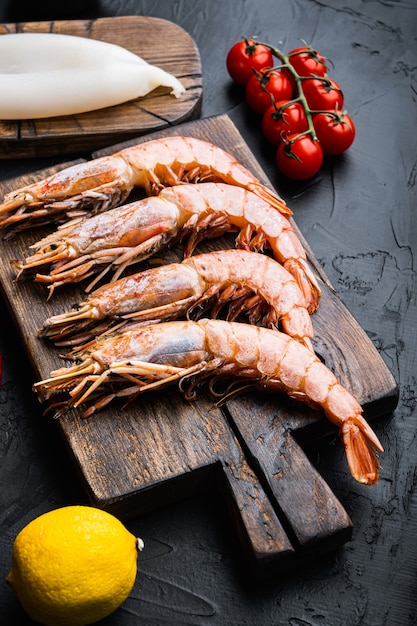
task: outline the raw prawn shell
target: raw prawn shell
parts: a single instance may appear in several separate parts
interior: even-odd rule
[[[46,320],[39,334],[48,336],[61,345],[75,345],[117,325],[152,320],[160,321],[186,315],[191,318],[207,316],[208,310],[215,317],[225,311],[226,319],[234,320],[242,313],[247,313],[250,321],[273,327],[280,327],[287,333],[311,347],[310,339],[313,335],[313,328],[304,297],[293,276],[281,265],[266,255],[243,250],[221,250],[193,256],[182,261],[146,270],[102,286],[66,313],[60,314]],[[79,338],[70,339],[79,332]]]
[[[0,119],[6,120],[43,118],[77,114],[112,106],[144,96],[159,86],[168,87],[178,99],[186,90],[178,79],[160,68],[149,64],[141,58],[120,46],[88,38],[50,33],[19,33],[0,36]]]
[[[134,397],[141,393],[175,382],[183,381],[190,377],[197,382],[199,377],[226,375],[239,377],[258,384],[263,388],[284,391],[298,400],[321,407],[329,420],[338,426],[346,451],[346,455],[352,475],[363,484],[377,483],[379,465],[375,450],[383,452],[381,443],[362,415],[362,408],[353,396],[311,350],[282,332],[234,322],[204,319],[197,322],[183,321],[166,322],[119,332],[97,340],[86,349],[77,354],[75,365],[52,371],[50,378],[36,383],[33,388],[41,400],[49,399],[58,392],[66,392],[70,395],[57,415],[71,408],[92,403],[83,414],[88,417],[117,397]]]
[[[210,237],[216,237],[226,232],[238,230],[237,247],[248,250],[272,249],[273,255],[293,275],[303,292],[310,313],[317,308],[320,295],[320,288],[307,262],[305,251],[289,220],[252,192],[239,187],[222,183],[200,183],[169,187],[162,190],[158,196],[150,197],[119,207],[77,223],[65,225],[30,247],[36,252],[24,260],[13,260],[11,264],[19,277],[41,267],[49,268],[49,273],[37,274],[36,280],[51,284],[51,293],[56,286],[82,280],[105,267],[104,272],[111,270],[116,271],[112,279],[117,279],[127,266],[146,258],[162,247],[173,243],[179,238],[187,238],[184,247],[184,256],[190,256],[199,242]],[[93,289],[91,284],[86,290]]]
[[[67,283],[76,283],[98,273],[104,266],[104,273],[111,270],[120,272],[132,263],[142,261],[173,240],[183,225],[177,207],[159,197],[151,196],[134,203],[127,204],[99,215],[90,218],[65,225],[31,246],[36,252],[24,261],[12,260],[11,265],[18,272],[17,277],[45,268],[49,268],[49,274],[36,274],[35,279],[40,282],[51,283],[51,294],[55,287]],[[126,263],[117,265],[126,256]]]
[[[21,230],[34,226],[62,222],[65,218],[102,212],[119,205],[126,199],[134,187],[144,188],[146,195],[157,195],[164,188],[186,183],[219,182],[243,188],[258,196],[286,218],[293,213],[278,195],[269,189],[230,154],[211,143],[192,137],[172,136],[130,146],[113,154],[68,167],[42,180],[5,194],[0,207],[0,228],[13,228],[10,236]]]

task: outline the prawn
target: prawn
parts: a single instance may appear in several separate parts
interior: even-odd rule
[[[355,479],[364,484],[372,484],[378,481],[378,466],[377,451],[384,452],[376,435],[363,417],[360,404],[313,352],[299,342],[280,331],[234,322],[220,320],[202,319],[198,321],[169,321],[142,327],[137,327],[97,339],[88,349],[77,354],[75,364],[52,371],[49,378],[35,383],[33,388],[41,402],[55,399],[55,394],[64,393],[66,400],[50,405],[57,418],[72,407],[88,406],[82,413],[88,418],[118,397],[133,400],[137,395],[177,381],[185,394],[184,384],[191,380],[188,399],[194,399],[196,386],[202,380],[223,376],[243,378],[265,390],[285,392],[290,396],[322,410],[330,422],[338,426],[351,473]]]
[[[65,216],[70,218],[76,215],[101,212],[122,204],[134,187],[143,188],[148,196],[158,194],[162,188],[186,182],[223,182],[241,187],[251,191],[263,199],[288,218],[292,213],[283,200],[259,181],[253,174],[228,153],[211,143],[191,137],[175,136],[148,141],[125,148],[113,154],[70,166],[40,181],[7,193],[0,205],[0,228],[17,226],[17,230],[39,224],[48,224]]]
[[[227,309],[226,320],[234,320],[243,312],[247,312],[250,322],[254,324],[261,320],[264,326],[273,328],[280,326],[287,334],[298,339],[312,349],[310,339],[313,335],[313,328],[303,295],[292,275],[282,266],[268,256],[254,252],[233,249],[206,253],[187,258],[180,263],[173,263],[136,273],[100,287],[70,311],[53,316],[45,321],[39,334],[63,345],[75,345],[89,340],[98,334],[135,322],[162,321],[185,315],[189,318],[201,317],[211,310],[213,318],[217,316],[223,308]]]
[[[251,191],[222,183],[203,183],[194,185],[180,185],[163,189],[158,196],[148,197],[87,219],[71,221],[31,246],[35,253],[24,260],[12,260],[11,264],[17,273],[16,279],[41,267],[49,267],[49,273],[36,273],[35,281],[49,283],[51,295],[55,287],[68,283],[78,282],[102,271],[87,288],[88,292],[110,270],[114,271],[113,280],[117,280],[128,266],[145,259],[164,247],[188,236],[183,252],[186,257],[190,256],[199,242],[206,238],[219,236],[226,232],[238,230],[236,245],[242,249],[261,251],[265,247],[271,248],[273,256],[294,276],[303,292],[310,313],[317,308],[320,294],[320,288],[307,262],[305,250],[290,221]]]

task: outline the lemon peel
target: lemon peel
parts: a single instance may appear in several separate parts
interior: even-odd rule
[[[24,610],[35,620],[46,626],[86,626],[102,619],[118,608],[130,594],[136,579],[138,553],[143,547],[143,541],[137,538],[114,516],[97,508],[88,506],[68,506],[51,511],[38,517],[28,524],[16,537],[13,548],[12,565],[6,581],[14,590]]]

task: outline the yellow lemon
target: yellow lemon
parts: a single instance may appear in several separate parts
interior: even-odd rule
[[[132,535],[119,520],[109,513],[90,506],[68,506],[51,511],[33,520],[18,534],[14,542],[11,570],[6,579],[13,589],[26,612],[36,621],[47,626],[84,626],[95,622],[110,614],[123,603],[130,593],[136,579],[138,549],[142,548],[143,542]]]

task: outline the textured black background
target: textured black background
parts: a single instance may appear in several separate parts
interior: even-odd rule
[[[348,512],[354,524],[352,541],[322,558],[259,585],[249,579],[224,503],[212,492],[130,521],[127,527],[144,539],[146,547],[140,558],[140,573],[131,596],[118,611],[101,623],[110,626],[149,624],[336,626],[408,626],[417,623],[416,362],[416,254],[417,57],[416,50],[417,4],[412,0],[250,0],[100,1],[77,11],[83,2],[3,2],[0,6],[0,21],[71,18],[75,19],[134,14],[161,17],[177,23],[192,35],[201,53],[204,85],[203,117],[228,112],[273,183],[293,209],[297,223],[344,301],[369,335],[400,385],[400,401],[395,414],[379,421],[375,428],[385,448],[379,485],[368,488],[356,484],[347,473],[343,451],[338,440],[327,441],[307,452]],[[327,161],[319,175],[306,184],[284,182],[274,167],[273,152],[261,137],[258,118],[247,111],[240,89],[232,84],[224,67],[227,50],[243,35],[256,36],[286,51],[298,46],[302,37],[332,61],[331,76],[344,87],[346,107],[357,125],[357,139],[345,156]],[[3,357],[3,378],[0,390],[0,623],[9,626],[31,624],[4,580],[10,566],[12,543],[18,531],[35,516],[59,506],[87,502],[71,463],[52,425],[43,418],[30,390],[32,378],[4,303],[0,303],[0,351]],[[44,166],[48,161],[1,161],[1,179]]]

